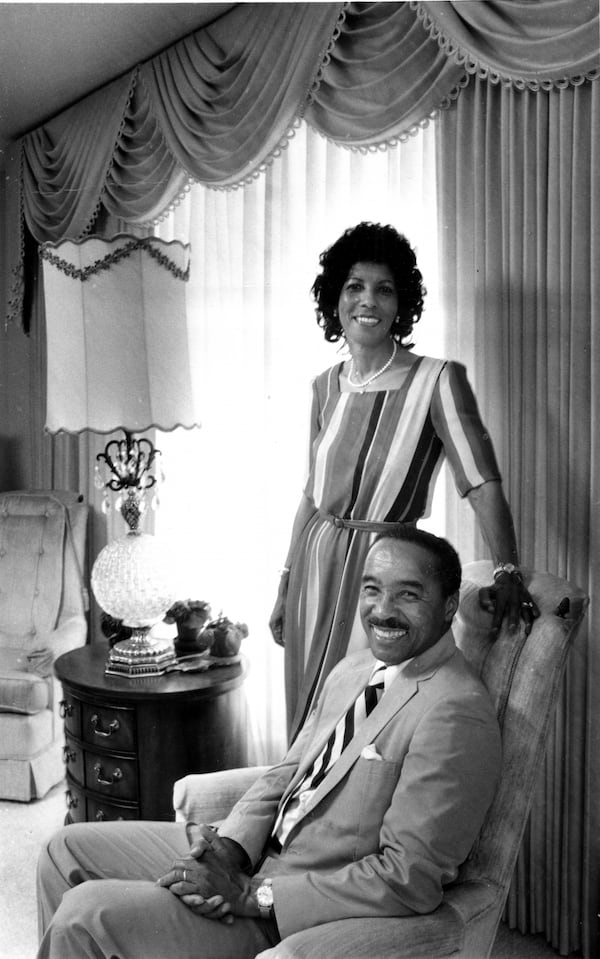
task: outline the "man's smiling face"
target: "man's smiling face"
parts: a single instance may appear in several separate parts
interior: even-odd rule
[[[458,593],[445,598],[436,570],[437,558],[419,544],[390,538],[377,541],[367,556],[361,584],[360,605],[361,620],[374,656],[389,665],[399,664],[423,652],[435,644],[449,627],[458,605]]]

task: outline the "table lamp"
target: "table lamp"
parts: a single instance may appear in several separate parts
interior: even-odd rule
[[[42,244],[47,340],[47,404],[46,427],[49,433],[93,431],[103,434],[124,430],[123,439],[111,439],[97,458],[95,484],[103,490],[103,512],[110,510],[112,496],[128,527],[128,534],[105,545],[92,567],[91,585],[98,604],[105,612],[132,629],[132,638],[116,643],[109,652],[106,673],[136,677],[162,675],[176,660],[172,640],[152,637],[150,630],[177,598],[173,564],[155,537],[138,529],[150,496],[155,498],[163,476],[160,455],[149,438],[133,435],[152,429],[192,428],[200,425],[196,417],[186,315],[186,282],[189,276],[189,245],[121,234],[109,239],[93,236],[84,240]]]

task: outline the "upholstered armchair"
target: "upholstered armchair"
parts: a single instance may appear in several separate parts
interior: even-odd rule
[[[57,656],[85,643],[87,632],[86,610],[87,604],[82,575],[88,510],[78,494],[58,491],[0,492],[0,797],[23,801],[42,796],[64,776],[62,720],[59,715],[59,687],[53,676],[53,663]]]
[[[479,588],[491,582],[492,566],[488,561],[465,565],[459,610],[453,627],[457,643],[485,683],[495,703],[502,732],[503,764],[501,783],[478,838],[456,881],[446,889],[443,903],[431,914],[407,918],[349,919],[297,932],[256,959],[367,959],[432,959],[452,956],[461,959],[486,959],[490,954],[507,895],[531,803],[535,781],[543,759],[546,740],[569,648],[589,602],[582,591],[565,581],[546,573],[527,574],[528,588],[542,611],[529,636],[502,631],[495,643],[489,639],[490,615],[481,610],[478,599]],[[232,805],[262,770],[243,769],[187,777],[174,784],[175,818],[211,822],[224,817]]]

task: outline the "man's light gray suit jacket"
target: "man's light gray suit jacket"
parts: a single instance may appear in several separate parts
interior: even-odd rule
[[[402,916],[433,911],[441,901],[443,885],[452,881],[476,838],[495,791],[501,760],[500,734],[493,706],[486,690],[455,645],[449,631],[434,646],[407,664],[316,790],[285,843],[281,854],[260,862],[280,804],[294,788],[324,746],[333,729],[366,684],[375,661],[369,650],[348,656],[330,673],[317,707],[283,761],[259,779],[234,808],[218,831],[241,844],[260,873],[272,877],[276,918],[282,938],[309,926],[351,917]]]

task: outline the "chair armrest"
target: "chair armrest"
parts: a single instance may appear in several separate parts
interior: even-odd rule
[[[46,679],[53,677],[54,673],[53,664],[60,655],[85,644],[87,633],[87,622],[83,616],[72,616],[65,620],[54,630],[26,636],[16,636],[0,631],[0,659],[5,670],[14,670],[32,673]]]
[[[173,793],[173,804],[177,821],[212,822],[224,819],[238,800],[246,791],[269,767],[261,766],[226,770],[202,774],[191,774],[175,782]]]
[[[50,633],[47,637],[47,647],[51,650],[54,661],[63,654],[81,646],[85,645],[87,634],[87,624],[86,619],[82,616],[72,616],[60,623],[56,630]]]
[[[458,915],[465,926],[479,919],[491,909],[496,909],[499,915],[507,895],[507,891],[502,889],[497,883],[481,879],[473,881],[458,881],[444,890],[444,902]]]
[[[368,917],[340,920],[301,930],[284,939],[274,946],[258,954],[255,959],[323,959],[345,959],[349,956],[375,956],[379,959],[399,959],[404,956],[413,959],[481,959],[489,955],[503,899],[501,891],[494,883],[476,882],[457,883],[444,891],[444,899],[440,906],[431,913],[406,917]]]

